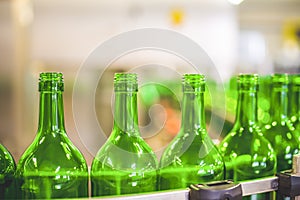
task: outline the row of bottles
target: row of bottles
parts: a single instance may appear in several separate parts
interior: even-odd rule
[[[293,126],[292,121],[296,124],[300,117],[299,112],[300,82],[299,76],[294,76],[292,89],[294,93],[293,98],[294,105],[292,119],[287,116],[287,104],[288,74],[276,74],[272,76],[272,117],[266,125],[262,126],[258,120],[257,116],[259,77],[253,74],[242,74],[238,76],[238,100],[235,124],[233,128],[217,148],[208,135],[205,122],[204,107],[205,77],[199,74],[187,74],[183,76],[182,88],[183,92],[181,129],[178,134],[165,150],[159,163],[154,153],[141,136],[138,128],[137,99],[138,86],[136,74],[122,73],[116,73],[114,81],[115,100],[114,111],[114,121],[112,133],[106,142],[98,152],[93,161],[90,174],[91,184],[91,196],[116,195],[157,191],[170,189],[185,188],[191,184],[228,179],[239,181],[271,176],[277,172],[291,168],[292,156],[298,153],[300,148],[300,139],[299,126]],[[54,198],[70,198],[87,197],[89,177],[88,168],[83,156],[67,137],[64,125],[63,93],[64,87],[62,73],[41,73],[39,85],[40,98],[39,124],[36,138],[24,153],[16,166],[12,157],[4,147],[0,145],[0,199],[11,198],[35,199]],[[261,194],[254,198],[265,199],[269,194]]]

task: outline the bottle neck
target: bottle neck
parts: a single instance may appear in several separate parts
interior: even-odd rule
[[[272,91],[271,102],[271,117],[272,121],[279,121],[283,120],[287,118],[288,106],[287,85],[280,87],[274,87]]]
[[[296,117],[300,118],[300,85],[299,85],[292,87],[291,104],[292,104],[291,107],[291,116],[298,116]]]
[[[52,134],[56,132],[63,133],[65,132],[64,121],[64,115],[63,100],[62,91],[41,91],[40,94],[40,101],[39,120],[39,124],[38,133],[43,134],[51,133]]]
[[[137,107],[137,93],[133,91],[129,91],[125,92],[119,91],[120,92],[115,92],[115,98],[114,119],[114,130],[118,133],[124,133],[129,134],[132,136],[139,136],[138,122]]]
[[[182,109],[181,132],[186,133],[186,132],[193,133],[197,133],[193,131],[190,130],[196,130],[200,128],[204,128],[206,127],[205,123],[204,106],[204,92],[185,92],[184,90],[183,94]]]
[[[238,124],[243,127],[250,126],[251,126],[257,123],[257,92],[253,90],[254,91],[249,91],[245,90],[247,91],[239,91],[238,96],[237,108],[236,117],[236,124]]]

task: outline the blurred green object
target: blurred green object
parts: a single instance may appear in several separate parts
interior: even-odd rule
[[[235,113],[236,111],[237,100],[238,94],[237,83],[236,85],[238,77],[236,76],[232,76],[229,81],[229,86],[226,93],[227,95],[227,100],[226,104],[228,108],[227,108],[230,113]]]
[[[197,74],[186,74],[183,78],[183,91],[182,114],[181,128],[177,135],[168,146],[161,157],[159,171],[158,186],[159,190],[163,190],[181,188],[185,188],[192,184],[211,181],[222,180],[224,179],[224,162],[219,152],[208,135],[206,129],[204,110],[204,102],[205,80],[203,75]]]
[[[15,199],[16,197],[15,180],[15,176],[14,178],[16,167],[15,162],[12,156],[8,150],[1,144],[0,145],[0,199]]]
[[[140,135],[138,125],[137,102],[137,93],[138,87],[136,74],[116,73],[114,83],[115,96],[114,119],[114,123],[112,132],[105,144],[101,147],[93,161],[91,171],[92,193],[93,197],[99,196],[116,195],[124,194],[148,192],[156,190],[156,182],[157,178],[156,173],[158,163],[154,153]]]
[[[259,86],[258,97],[258,112],[257,110],[258,117],[258,121],[260,125],[261,126],[265,125],[270,119],[270,114],[271,96],[271,75],[260,76]]]
[[[263,135],[259,126],[257,118],[257,104],[258,82],[258,76],[254,74],[242,74],[238,76],[237,82],[238,98],[236,110],[236,117],[233,129],[228,134],[219,145],[220,152],[224,158],[226,169],[226,179],[231,179],[235,181],[249,180],[274,175],[276,172],[276,155],[270,143]],[[247,198],[264,199],[268,199],[270,194],[257,194]]]
[[[177,100],[177,98],[179,84],[176,82],[167,81],[163,83],[156,83],[152,82],[145,84],[140,88],[139,89],[139,95],[140,99],[139,99],[146,107],[150,107],[154,104],[158,102],[163,99],[167,99],[172,105],[173,108],[174,106],[174,109],[180,109],[179,103]]]
[[[299,133],[296,131],[288,117],[288,88],[289,80],[287,74],[274,74],[271,79],[272,83],[270,118],[266,125],[263,126],[263,133],[266,138],[270,141],[277,155],[277,173],[283,170],[292,169],[292,159],[293,155],[299,153]]]
[[[67,136],[64,125],[63,91],[64,87],[63,78],[61,73],[40,73],[39,92],[40,90],[40,101],[39,124],[37,135],[32,143],[21,157],[17,167],[17,182],[19,191],[18,198],[25,199],[38,199],[61,198],[73,198],[88,197],[88,170],[86,162],[83,156],[79,151],[72,143]]]
[[[290,97],[289,112],[289,117],[294,127],[298,132],[299,134],[300,130],[300,74],[292,74],[288,77],[291,79],[291,85]]]

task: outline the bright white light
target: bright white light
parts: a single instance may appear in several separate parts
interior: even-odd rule
[[[231,4],[238,5],[244,1],[245,0],[228,0]]]

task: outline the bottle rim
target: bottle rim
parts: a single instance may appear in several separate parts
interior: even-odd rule
[[[137,74],[135,73],[115,73],[114,76],[114,81],[115,83],[124,82],[137,82]]]
[[[48,92],[57,92],[64,91],[64,87],[63,74],[60,72],[42,72],[40,73],[39,84],[39,91]]]
[[[63,74],[60,72],[42,72],[41,71],[39,80],[42,81],[63,81]]]
[[[137,92],[138,88],[137,74],[135,73],[115,73],[114,76],[114,88],[115,92]]]
[[[238,90],[241,91],[255,92],[258,91],[259,87],[259,78],[258,74],[239,74],[237,78],[237,80]]]
[[[205,76],[202,74],[184,74],[183,77],[183,82],[186,83],[200,83],[205,84]]]
[[[287,73],[274,73],[272,76],[272,83],[287,84],[289,83],[289,78]]]
[[[238,77],[238,82],[241,83],[251,83],[256,85],[258,84],[259,78],[258,74],[239,74]]]
[[[291,83],[296,86],[300,86],[300,74],[291,74],[289,75],[290,81]]]
[[[184,74],[182,78],[183,90],[185,92],[204,92],[205,90],[205,86],[206,82],[205,77],[203,74]]]

